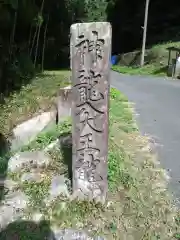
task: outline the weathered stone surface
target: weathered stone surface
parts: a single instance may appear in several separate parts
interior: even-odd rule
[[[25,194],[19,191],[12,194],[9,194],[3,202],[2,200],[2,203],[0,207],[0,229],[5,227],[8,224],[13,221],[17,219],[21,216],[23,216],[23,210],[26,208],[28,199],[27,198]]]
[[[27,173],[23,173],[21,177],[21,182],[41,182],[43,180],[40,173],[36,172],[31,172]]]
[[[47,152],[55,148],[59,148],[60,147],[60,143],[59,139],[58,139],[54,141],[47,146],[44,150],[46,152]]]
[[[4,205],[13,206],[13,208],[17,210],[22,209],[24,209],[26,206],[27,202],[27,198],[25,194],[20,191],[16,191],[18,192],[12,193],[6,196],[6,198],[3,202]]]
[[[59,196],[61,195],[64,196],[69,197],[70,195],[68,189],[68,185],[67,187],[66,181],[67,181],[69,180],[65,178],[64,175],[59,175],[61,176],[54,176],[51,182],[50,188],[49,190],[49,194],[47,198],[46,200],[45,198],[45,202],[47,205],[53,201]]]
[[[72,98],[72,91],[71,86],[67,86],[67,87],[59,89],[57,100],[58,114],[58,122],[62,122],[64,118],[71,116],[71,112]]]
[[[15,155],[14,156],[10,158],[8,165],[8,170],[12,172],[13,172],[17,171],[26,166],[31,167],[42,167],[46,166],[51,162],[51,158],[48,153],[46,153],[42,151],[34,151],[30,152],[26,151],[28,152],[20,152]]]
[[[98,237],[92,238],[88,236],[85,232],[71,229],[66,229],[62,230],[58,229],[54,229],[53,231],[55,239],[58,240],[105,240],[104,238]]]
[[[9,179],[4,179],[6,180],[0,180],[0,187],[4,187],[6,189],[10,191],[12,191],[17,188],[18,184],[18,183],[13,181]]]
[[[32,217],[32,219],[34,222],[38,222],[42,220],[43,218],[43,214],[39,213],[34,213]]]
[[[15,220],[14,217],[15,212],[13,208],[14,207],[5,206],[1,206],[0,209],[1,214],[0,215],[0,230],[10,223],[11,222]]]
[[[177,62],[176,66],[175,75],[176,77],[180,77],[180,62]]]
[[[98,236],[93,239],[95,240],[105,240],[105,238]]]
[[[27,144],[34,140],[38,134],[52,125],[56,123],[56,117],[57,113],[54,111],[50,112],[45,112],[29,120],[24,122],[13,129],[13,133],[14,137],[12,141],[11,142],[11,150],[14,151]]]
[[[72,104],[73,132],[73,192],[75,196],[82,199],[86,198],[92,200],[104,202],[106,198],[107,188],[107,163],[108,141],[108,118],[109,86],[110,59],[111,51],[111,27],[109,23],[103,22],[97,22],[95,23],[85,23],[73,24],[71,27],[71,56],[72,78],[72,95],[73,99]]]

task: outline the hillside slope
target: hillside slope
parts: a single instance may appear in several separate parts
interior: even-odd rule
[[[168,42],[170,43],[159,44],[147,49],[146,51],[145,58],[145,66],[141,68],[139,66],[141,55],[140,49],[132,52],[121,54],[118,57],[118,61],[117,65],[113,66],[113,70],[123,73],[136,74],[141,74],[150,75],[148,74],[164,76],[167,75],[168,56],[169,52],[168,52],[167,48],[171,47],[175,47],[180,48],[180,42]],[[172,51],[171,59],[171,63],[173,58],[174,60],[176,55],[176,53]]]

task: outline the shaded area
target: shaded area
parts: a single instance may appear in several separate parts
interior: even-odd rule
[[[173,75],[169,72],[168,71],[168,66],[164,66],[154,71],[153,74],[157,75],[156,74],[158,75],[162,73],[164,73],[168,75],[169,76]]]
[[[113,54],[123,53],[132,51],[135,49],[140,49],[142,44],[143,26],[144,22],[145,0],[134,1],[136,0],[129,1],[121,0],[122,1],[115,0],[113,1],[109,1],[108,7],[106,11],[107,13],[107,20],[111,22],[112,26],[113,40],[113,44],[112,48]],[[147,35],[147,45],[150,46],[152,45],[170,41],[179,41],[180,34],[179,27],[179,21],[180,13],[178,9],[179,5],[179,1],[175,0],[172,4],[160,0],[158,1],[150,1],[149,10],[148,24]],[[158,10],[161,9],[161,11]]]
[[[4,199],[5,194],[5,190],[4,185],[6,178],[8,166],[8,163],[10,155],[10,144],[8,140],[6,138],[1,132],[0,134],[0,201]]]
[[[26,69],[23,69],[23,66],[16,66],[18,67],[13,69],[13,68],[11,65],[11,63],[6,63],[8,64],[3,65],[1,69],[0,68],[1,73],[0,80],[0,104],[4,103],[4,97],[8,97],[11,93],[15,91],[19,91],[21,88],[23,86],[30,83],[32,79],[38,71],[33,68],[33,66],[30,66],[32,67],[26,65]],[[26,60],[23,64],[27,64]],[[20,64],[23,62],[23,60],[20,61],[22,61]]]
[[[0,3],[0,96],[3,95],[8,96],[12,91],[20,89],[22,85],[25,85],[30,82],[35,73],[41,71],[46,67],[51,69],[65,67],[69,66],[69,40],[69,29],[73,19],[71,18],[72,14],[65,1],[44,1],[44,5],[41,1],[18,0],[20,1],[5,3]],[[44,13],[41,13],[42,9]]]
[[[60,143],[61,153],[62,151],[63,160],[64,164],[68,167],[68,175],[70,176],[68,176],[72,183],[72,135],[69,131],[69,133],[67,133],[60,135],[59,139]]]
[[[50,228],[50,223],[47,221],[41,221],[40,223],[36,223],[32,221],[27,221],[19,220],[21,221],[16,221],[11,223],[4,229],[0,232],[0,239],[3,240],[48,240],[56,240],[56,239],[53,233]]]

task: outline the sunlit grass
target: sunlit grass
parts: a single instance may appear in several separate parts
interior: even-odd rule
[[[13,127],[22,122],[30,118],[34,115],[53,107],[55,105],[55,101],[57,94],[59,88],[65,86],[69,83],[70,71],[59,71],[59,74],[54,74],[56,73],[50,71],[35,77],[29,85],[23,86],[20,91],[13,94],[5,100],[4,104],[0,105],[0,133],[6,136],[10,134]]]

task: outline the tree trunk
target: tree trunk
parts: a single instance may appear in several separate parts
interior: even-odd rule
[[[42,56],[41,69],[43,73],[44,70],[44,62],[45,48],[46,42],[47,28],[49,20],[49,14],[48,16],[45,28],[44,35],[44,40],[43,45]]]
[[[9,54],[9,61],[11,61],[12,53],[12,47],[14,43],[15,32],[16,28],[17,20],[17,11],[16,9],[14,16],[13,26],[11,35],[10,39]]]
[[[36,63],[38,51],[39,41],[40,34],[42,23],[40,22],[39,24],[37,38],[36,47],[35,56],[34,63],[34,67],[36,67]],[[42,15],[44,4],[44,0],[42,0],[42,3],[40,13],[42,17]]]
[[[33,30],[32,24],[31,24],[29,36],[28,47],[28,53],[30,53],[30,48],[31,42],[32,32],[32,28]]]
[[[38,29],[37,40],[36,45],[35,56],[34,63],[34,67],[36,67],[36,63],[38,51],[39,41],[40,32],[41,28],[41,24],[39,24]]]
[[[33,38],[32,44],[30,52],[30,57],[32,54],[32,53],[34,46],[37,33],[38,29],[38,26],[36,26],[36,30],[34,35]]]

